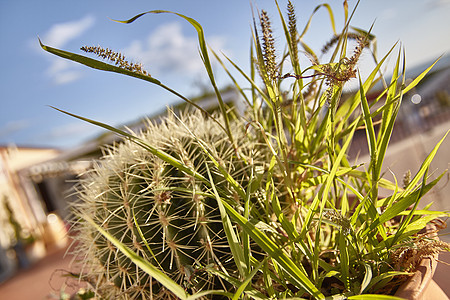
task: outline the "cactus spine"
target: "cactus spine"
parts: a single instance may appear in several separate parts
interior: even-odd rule
[[[193,292],[208,288],[224,289],[222,282],[204,270],[208,266],[235,276],[236,268],[227,242],[216,200],[211,194],[210,187],[203,182],[180,171],[136,144],[129,141],[108,149],[107,153],[85,177],[79,187],[80,202],[75,206],[77,237],[80,244],[78,253],[99,292],[110,297],[122,297],[126,299],[170,298],[170,293],[137,267],[82,218],[87,215],[142,257],[161,269],[173,279]],[[256,145],[245,131],[243,124],[235,123],[233,129],[236,140],[245,144],[239,145],[240,159],[236,155],[235,150],[224,131],[214,122],[196,113],[177,120],[173,115],[158,125],[149,124],[147,131],[140,134],[140,138],[181,161],[190,168],[207,178],[209,169],[216,187],[222,196],[236,201],[230,186],[210,160],[198,143],[201,139],[212,154],[241,185],[246,186],[249,181],[249,168],[258,165],[254,158],[251,166],[244,158],[255,152]],[[267,160],[261,159],[260,165]]]

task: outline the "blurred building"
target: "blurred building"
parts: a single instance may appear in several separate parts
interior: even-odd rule
[[[41,187],[28,176],[29,169],[35,165],[56,157],[62,153],[58,150],[49,148],[41,148],[6,146],[0,146],[0,236],[0,281],[5,278],[18,266],[26,267],[33,260],[45,254],[45,238],[49,233],[48,216],[50,212],[43,196],[46,192],[45,187]]]

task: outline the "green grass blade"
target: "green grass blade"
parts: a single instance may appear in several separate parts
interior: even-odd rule
[[[302,237],[305,234],[307,229],[312,221],[314,213],[316,213],[316,209],[318,208],[319,194],[321,198],[320,202],[321,204],[320,209],[320,213],[322,212],[326,203],[328,199],[328,195],[334,180],[341,164],[340,164],[342,160],[346,154],[348,148],[352,140],[352,138],[357,127],[357,122],[355,122],[341,150],[335,160],[331,170],[327,175],[327,179],[324,186],[322,186],[321,190],[317,194],[305,219],[305,223],[301,233]]]
[[[250,77],[234,62],[228,57],[225,54],[224,56],[240,74],[251,84],[252,89],[253,89],[258,92],[258,93],[263,99],[266,103],[270,105],[269,99],[268,99],[266,94],[265,93],[257,83]]]
[[[360,294],[361,293],[363,293],[369,285],[372,279],[372,269],[370,265],[364,262],[362,262],[364,266],[365,270],[365,273],[364,278],[361,284]]]
[[[414,211],[414,215],[434,215],[437,217],[449,217],[449,213],[447,212],[439,211],[424,209],[419,209]],[[408,213],[409,212],[405,211],[399,214],[400,215],[407,215]],[[434,203],[430,203],[428,206],[433,204]]]
[[[411,221],[414,215],[414,211],[416,210],[421,199],[425,193],[424,192],[424,187],[426,186],[426,182],[428,175],[428,171],[429,169],[427,168],[423,176],[423,178],[420,189],[418,191],[419,193],[416,199],[416,200],[409,211],[409,213],[407,217],[402,220],[398,229],[395,233],[394,237],[391,244],[389,245],[394,245],[397,240],[403,235],[406,228],[407,228]]]
[[[362,108],[364,120],[366,126],[365,127],[367,135],[368,144],[371,158],[371,164],[374,164],[377,157],[376,146],[376,141],[375,132],[371,116],[368,102],[365,93],[361,79],[361,77],[359,77],[360,89],[360,96],[361,100],[360,100]]]
[[[350,260],[348,251],[348,247],[346,239],[343,233],[341,232],[340,231],[339,236],[338,247],[340,255],[339,254],[340,264],[340,269],[341,281],[344,283],[346,290],[350,290],[350,269],[349,271],[350,265],[349,267]]]
[[[136,72],[130,71],[111,64],[110,64],[97,60],[81,55],[65,51],[50,47],[45,45],[39,40],[40,45],[42,49],[48,52],[63,58],[88,66],[88,67],[100,70],[105,71],[113,72],[126,75],[140,79],[159,85],[162,83],[153,77]]]
[[[370,218],[374,219],[378,217],[378,214],[376,210],[376,200],[378,197],[378,185],[379,175],[380,171],[376,169],[377,167],[377,162],[379,158],[379,154],[377,151],[377,145],[374,126],[372,120],[371,116],[368,102],[365,93],[362,82],[359,76],[360,88],[360,100],[362,107],[363,114],[366,130],[366,134],[369,148],[370,160],[370,170],[371,174],[370,187],[370,197],[367,198],[368,205],[367,210]],[[385,229],[381,225],[378,229],[381,236],[385,237]]]
[[[245,279],[239,287],[235,293],[232,299],[233,300],[238,300],[247,287],[251,281],[252,279],[260,269],[265,262],[266,262],[267,258],[266,258],[260,263],[259,263]]]
[[[241,88],[241,87],[236,79],[231,73],[228,69],[215,51],[211,50],[214,56],[228,76],[235,86],[238,91],[245,101],[250,108],[252,105],[248,98],[248,97],[245,93],[243,88]]]
[[[186,299],[189,300],[203,299],[207,299],[206,295],[207,296],[212,295],[219,295],[227,297],[231,296],[229,295],[231,294],[227,292],[222,290],[204,290],[206,291],[201,291],[187,297]]]
[[[226,201],[222,200],[222,202],[228,214],[242,229],[246,231],[255,242],[288,274],[293,280],[292,284],[300,288],[304,289],[316,299],[323,299],[324,296],[318,289],[290,258],[289,258],[285,252],[259,229],[257,227],[234,210]]]
[[[380,178],[379,181],[379,186],[383,188],[391,190],[395,190],[396,189],[396,185],[389,180],[382,178]],[[361,179],[366,179],[366,176],[364,172],[359,170],[353,170],[349,172],[349,174],[350,176]]]
[[[312,19],[315,14],[321,7],[325,7],[327,10],[329,14],[330,21],[333,32],[336,36],[336,29],[333,11],[332,10],[329,4],[321,4],[317,6],[316,6],[305,27],[303,31],[300,35],[300,39],[305,35],[309,28],[312,21]]]
[[[390,85],[387,89],[387,93],[386,102],[388,102],[396,96],[397,87],[399,76],[400,65],[401,55],[401,49],[399,49],[399,52],[397,58],[396,64],[394,68],[392,76]],[[405,59],[403,59],[403,78],[405,74]],[[404,81],[400,84],[404,85]],[[387,113],[388,117],[391,114]],[[386,121],[384,120],[383,124]]]
[[[155,256],[142,231],[138,221],[136,218],[135,212],[134,210],[134,206],[133,204],[132,210],[133,220],[139,235],[142,241],[145,245],[147,249],[153,258],[156,263],[157,263],[159,268],[162,269],[162,268],[159,262]],[[134,205],[136,203],[135,201]]]
[[[154,10],[139,14],[132,18],[127,20],[122,21],[114,20],[120,23],[128,24],[133,22],[139,18],[147,14],[159,14],[164,13],[173,14],[178,16],[182,18],[188,22],[194,27],[197,32],[200,51],[201,58],[202,60],[218,100],[220,109],[225,121],[226,132],[231,142],[234,144],[234,141],[230,125],[229,117],[219,89],[217,86],[213,72],[211,63],[209,57],[207,44],[205,38],[203,29],[201,25],[195,20],[182,14],[170,11],[160,10]]]
[[[268,296],[274,298],[275,294],[275,291],[273,283],[271,276],[271,271],[269,268],[269,264],[267,260],[266,260],[263,267],[263,274],[264,284]]]
[[[208,155],[212,162],[217,168],[222,175],[223,175],[225,180],[228,181],[233,188],[241,198],[242,199],[246,199],[246,193],[240,185],[215,158],[208,149],[208,145],[203,141],[197,138],[193,132],[186,126],[185,127],[185,128],[192,136],[198,143],[204,152],[204,153]]]
[[[411,273],[396,271],[389,271],[384,273],[383,273],[375,277],[373,277],[370,283],[367,287],[366,290],[370,290],[374,285],[383,280],[384,280],[395,277],[396,276],[407,275],[411,275]],[[364,295],[359,295],[362,296],[373,296],[371,295],[366,294]],[[364,298],[353,298],[356,299],[366,299]],[[378,299],[376,298],[368,298],[371,299]],[[398,298],[394,298],[395,299],[400,299]],[[382,295],[378,295],[376,296],[380,296]],[[392,299],[392,298],[388,298],[388,299]]]
[[[107,71],[121,74],[137,78],[157,85],[166,90],[195,107],[219,124],[220,127],[226,131],[225,127],[212,117],[211,114],[201,107],[184,96],[167,86],[162,83],[158,80],[150,76],[146,75],[136,72],[131,71],[97,60],[84,56],[73,53],[66,51],[54,48],[44,45],[39,39],[40,46],[46,51],[50,53],[69,60],[79,63],[98,70]]]
[[[202,181],[207,183],[209,181],[201,175],[190,168],[177,159],[163,151],[159,150],[135,136],[131,134],[121,130],[114,127],[100,122],[76,115],[54,107],[50,106],[52,108],[70,116],[74,117],[102,128],[106,129],[117,134],[129,139],[150,152],[176,168]]]
[[[346,121],[354,111],[359,104],[359,101],[361,97],[359,90],[352,98],[344,102],[339,108],[336,113],[336,119],[342,118]],[[363,85],[364,91],[366,93],[368,92],[375,78],[381,67],[394,49],[396,45],[394,45],[382,59],[373,70],[370,74],[366,80]]]
[[[237,236],[234,231],[232,226],[231,221],[222,203],[212,178],[209,168],[207,164],[205,164],[213,192],[218,204],[219,209],[221,216],[223,227],[225,233],[227,238],[228,244],[233,255],[233,258],[241,276],[244,277],[247,273],[248,267],[244,258],[243,254],[243,250],[240,244]]]
[[[418,76],[403,90],[403,94],[405,94],[416,86],[426,75],[434,66],[440,59],[442,57],[439,57],[435,62]]]
[[[280,203],[278,197],[275,192],[275,188],[273,183],[272,181],[271,187],[270,198],[273,210],[278,220],[281,224],[281,225],[288,235],[291,240],[296,240],[299,236],[297,230],[294,226],[286,217],[282,211]]]
[[[424,194],[428,192],[442,177],[445,174],[443,173],[436,179],[430,183],[423,187],[422,192],[421,190],[417,190],[400,198],[391,206],[386,209],[383,214],[381,214],[378,218],[374,219],[370,225],[362,234],[362,236],[367,235],[370,231],[374,229],[378,226],[390,220],[404,211],[415,202],[417,198],[421,192]]]
[[[163,285],[175,295],[181,299],[188,299],[188,296],[183,287],[182,287],[165,274],[150,263],[138,255],[132,250],[114,237],[106,231],[100,226],[95,223],[89,216],[86,215],[82,217],[93,226],[106,238],[120,251],[127,257],[137,266],[156,280]]]
[[[275,188],[272,180],[271,185],[270,196],[272,207],[276,216],[282,227],[286,233],[289,237],[290,241],[297,242],[301,245],[298,245],[301,251],[311,260],[314,258],[310,250],[305,243],[300,237],[300,235],[297,230],[295,225],[289,221],[282,211],[280,203],[278,197],[275,192]]]
[[[443,137],[435,146],[428,156],[426,158],[422,164],[420,168],[414,177],[410,182],[407,187],[406,186],[405,192],[412,189],[419,182],[420,178],[422,178],[425,173],[425,172],[429,167],[440,146],[443,142],[447,136],[449,134],[450,130],[448,130]]]
[[[401,53],[399,49],[399,52],[394,70],[393,75],[390,86],[389,85],[388,90],[385,107],[388,107],[383,111],[381,128],[379,132],[379,138],[377,142],[377,148],[378,158],[374,170],[377,174],[377,179],[380,175],[382,166],[390,139],[393,131],[394,125],[399,111],[401,100],[402,102],[403,91],[400,91],[399,100],[391,103],[390,100],[395,98],[400,62],[400,55]],[[403,59],[403,67],[402,86],[405,81],[405,59]]]
[[[407,194],[403,197],[399,198],[392,206],[386,209],[384,213],[380,217],[380,221],[383,223],[391,219],[402,212],[404,212],[409,206],[413,205],[415,200],[421,192],[421,190],[419,189],[411,193]],[[438,183],[445,173],[444,172],[437,178],[423,187],[421,188],[424,195],[433,187]]]
[[[412,236],[417,233],[421,230],[425,228],[428,223],[438,218],[438,215],[421,215],[418,219],[408,224],[399,236],[394,235],[388,236],[385,240],[381,241],[373,251],[383,251],[383,249],[389,247],[388,245],[392,245],[394,242],[397,244]],[[412,213],[416,214],[417,210]]]

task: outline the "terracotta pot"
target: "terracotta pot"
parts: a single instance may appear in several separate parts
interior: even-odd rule
[[[444,300],[449,299],[443,291],[432,278],[433,278],[437,265],[438,254],[433,255],[433,256],[422,259],[422,260],[419,266],[412,276],[399,288],[395,295],[402,298],[410,300]],[[434,230],[437,228],[433,225],[431,225],[426,229],[430,230]],[[438,239],[437,234],[435,234],[433,238]]]
[[[449,299],[443,291],[436,283],[432,278],[434,274],[435,270],[437,266],[437,262],[435,257],[431,258],[427,258],[423,259],[415,273],[399,288],[395,295],[402,298],[406,299],[417,300],[442,300]]]

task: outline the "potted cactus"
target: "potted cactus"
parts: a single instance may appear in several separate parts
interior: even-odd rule
[[[430,164],[445,136],[429,154],[416,174],[405,181],[403,187],[382,177],[382,166],[403,94],[415,87],[432,66],[406,86],[404,59],[399,48],[391,79],[372,102],[365,97],[380,78],[379,71],[395,47],[382,57],[366,79],[357,72],[359,58],[364,49],[374,47],[375,39],[369,30],[351,29],[348,5],[344,2],[345,17],[343,29],[325,43],[323,51],[329,53],[329,60],[323,63],[303,40],[310,23],[298,32],[293,4],[288,0],[286,14],[277,6],[286,43],[286,52],[277,58],[270,21],[266,11],[258,12],[258,21],[254,22],[251,71],[247,74],[231,60],[208,49],[201,26],[195,20],[178,13],[172,13],[192,24],[198,34],[200,53],[218,102],[218,113],[210,113],[150,75],[140,64],[129,63],[122,54],[99,47],[81,47],[87,56],[56,49],[41,43],[43,49],[53,54],[94,68],[127,75],[149,82],[169,91],[188,103],[194,111],[178,114],[171,112],[158,124],[148,123],[142,132],[132,133],[67,112],[63,112],[124,136],[124,143],[105,149],[105,155],[83,178],[78,187],[80,201],[75,204],[76,253],[84,266],[80,278],[90,283],[94,292],[101,298],[148,299],[285,299],[322,299],[329,296],[344,299],[394,299],[396,291],[414,272],[422,260],[449,248],[449,244],[433,239],[436,232],[421,232],[424,228],[446,214],[418,208],[421,199],[442,177],[429,181],[428,172]],[[223,67],[249,107],[243,116],[238,116],[227,109],[216,83],[210,60],[211,52]],[[347,154],[357,131],[365,132],[369,154],[368,163],[351,162]],[[344,85],[351,79],[359,81],[359,88],[349,93],[343,93]],[[300,48],[307,52],[311,62],[306,69],[299,64]],[[150,11],[121,22],[131,23],[148,14],[173,12]],[[229,69],[229,64],[247,83],[246,89]],[[335,29],[333,13],[326,3],[316,7],[328,9]],[[388,197],[379,196],[380,188],[391,191]]]

